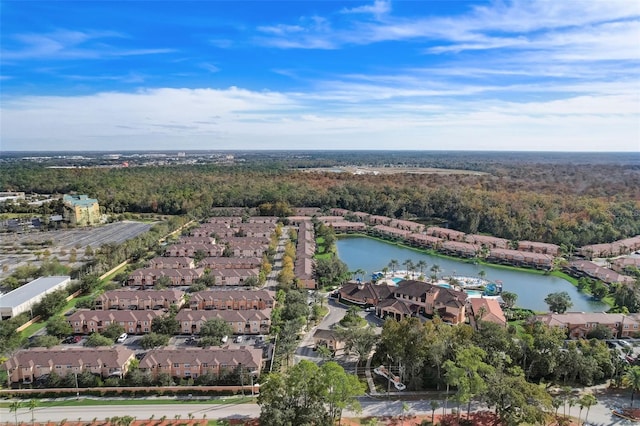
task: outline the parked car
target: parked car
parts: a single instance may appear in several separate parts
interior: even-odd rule
[[[128,336],[127,333],[123,333],[117,338],[116,342],[118,343],[122,343],[126,340]]]
[[[223,344],[224,343],[227,343],[228,340],[228,336],[224,335],[226,336],[223,336],[221,340]]]
[[[240,335],[235,338],[235,343],[242,343],[244,339],[242,335]]]

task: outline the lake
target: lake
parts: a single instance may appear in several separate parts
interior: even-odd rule
[[[448,276],[452,275],[478,277],[478,273],[483,269],[486,274],[485,278],[492,281],[498,280],[503,282],[503,290],[518,294],[517,305],[521,307],[544,312],[548,311],[548,307],[544,300],[549,293],[566,291],[570,296],[574,306],[569,311],[593,312],[600,312],[608,310],[608,306],[601,302],[592,301],[589,296],[579,292],[571,283],[558,277],[498,268],[487,265],[476,265],[457,260],[428,255],[416,250],[365,237],[346,237],[338,239],[336,243],[338,254],[341,260],[347,264],[350,271],[361,269],[367,272],[366,276],[368,280],[372,273],[380,270],[389,264],[390,259],[396,259],[400,263],[397,269],[402,270],[407,269],[401,264],[406,260],[410,259],[414,264],[421,260],[427,261],[427,266],[423,275],[431,276],[430,268],[436,263],[440,268],[439,276]]]

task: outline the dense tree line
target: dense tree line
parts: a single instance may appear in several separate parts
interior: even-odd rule
[[[599,242],[606,242],[640,233],[640,170],[634,165],[603,164],[593,167],[587,165],[546,163],[488,164],[470,163],[468,169],[481,170],[487,174],[387,174],[358,176],[344,173],[306,173],[274,164],[242,167],[196,166],[152,167],[124,169],[50,169],[29,165],[14,164],[0,170],[0,187],[28,192],[51,193],[66,193],[74,191],[97,197],[106,213],[128,212],[207,216],[212,207],[234,206],[263,208],[265,212],[283,214],[292,206],[337,207],[400,218],[439,219],[447,221],[450,227],[473,233],[482,232],[514,240],[536,240],[576,246]]]
[[[520,334],[513,328],[504,328],[492,323],[482,322],[478,332],[466,325],[452,327],[437,319],[424,323],[415,318],[406,318],[401,321],[389,320],[385,322],[375,358],[378,365],[383,364],[395,374],[411,389],[446,389],[450,400],[460,408],[465,407],[468,412],[472,402],[482,402],[491,407],[505,424],[540,423],[550,414],[554,401],[543,383],[565,386],[590,386],[611,379],[623,380],[633,368],[622,362],[617,354],[609,350],[605,343],[596,339],[565,342],[566,336],[563,330],[537,323],[526,326]]]

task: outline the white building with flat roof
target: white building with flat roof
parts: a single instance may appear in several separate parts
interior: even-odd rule
[[[71,276],[50,276],[48,277],[41,277],[26,284],[10,292],[0,296],[0,318],[7,319],[28,311],[47,294],[67,286],[71,280]]]

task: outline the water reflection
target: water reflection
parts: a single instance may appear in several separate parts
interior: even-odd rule
[[[438,265],[439,269],[438,276],[456,275],[478,277],[483,270],[488,280],[499,280],[503,282],[504,291],[509,291],[518,294],[517,305],[538,311],[548,311],[544,298],[550,293],[564,291],[570,295],[574,306],[569,311],[597,312],[606,311],[609,307],[604,303],[592,301],[589,296],[581,293],[570,283],[560,278],[549,276],[511,270],[500,269],[489,265],[478,265],[461,260],[456,260],[427,255],[417,251],[377,240],[364,237],[349,237],[339,239],[336,244],[340,259],[348,265],[350,271],[361,269],[367,272],[366,277],[370,277],[373,272],[379,271],[386,266],[393,258],[399,262],[396,269],[406,269],[402,264],[407,260],[411,260],[414,265],[421,260],[426,262],[427,266],[423,267],[425,276],[430,276],[433,265]]]

